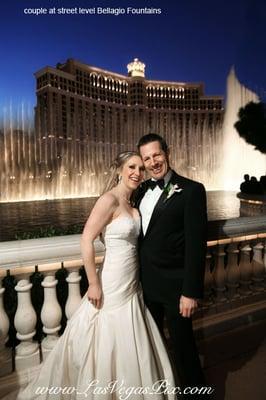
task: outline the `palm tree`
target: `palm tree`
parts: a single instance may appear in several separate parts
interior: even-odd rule
[[[257,103],[253,102],[249,102],[246,106],[240,108],[238,115],[239,119],[234,125],[240,136],[245,139],[247,143],[254,145],[256,150],[259,150],[261,153],[266,154],[266,104],[262,102]]]

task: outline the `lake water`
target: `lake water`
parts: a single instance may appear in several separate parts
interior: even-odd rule
[[[15,236],[27,232],[33,232],[41,228],[46,228],[50,226],[54,226],[60,228],[67,228],[77,224],[84,225],[97,198],[78,198],[72,199],[49,200],[26,202],[0,203],[0,241],[13,240]],[[207,193],[208,203],[208,216],[209,220],[221,220],[239,217],[240,200],[235,196],[237,192],[217,191],[211,191]]]

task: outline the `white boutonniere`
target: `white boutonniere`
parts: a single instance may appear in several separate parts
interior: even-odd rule
[[[165,188],[164,191],[167,195],[166,199],[163,201],[167,201],[174,193],[180,193],[183,189],[179,187],[179,186],[176,182],[176,184],[169,183]]]

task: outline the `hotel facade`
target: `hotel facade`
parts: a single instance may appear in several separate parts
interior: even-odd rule
[[[137,59],[127,65],[128,74],[124,75],[91,66],[69,58],[64,64],[57,64],[56,68],[47,66],[35,73],[37,84],[37,104],[35,110],[35,128],[37,136],[41,143],[39,147],[40,159],[53,168],[59,163],[62,158],[67,157],[67,164],[71,163],[73,156],[77,160],[74,164],[84,165],[84,158],[88,156],[86,147],[92,147],[97,152],[101,146],[100,161],[107,166],[118,151],[135,148],[137,141],[141,135],[151,132],[155,132],[164,136],[172,148],[179,149],[178,164],[186,164],[192,168],[200,168],[199,160],[194,160],[198,147],[217,139],[212,136],[219,135],[220,130],[216,127],[221,125],[223,114],[223,96],[205,96],[203,83],[191,83],[151,80],[145,79],[145,64]]]

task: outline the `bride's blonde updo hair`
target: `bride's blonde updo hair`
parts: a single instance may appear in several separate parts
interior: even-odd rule
[[[140,157],[138,153],[135,151],[126,151],[119,153],[115,159],[112,163],[110,167],[110,174],[107,182],[103,192],[106,192],[110,190],[114,187],[119,183],[119,176],[122,169],[124,165],[131,157],[136,156]]]

